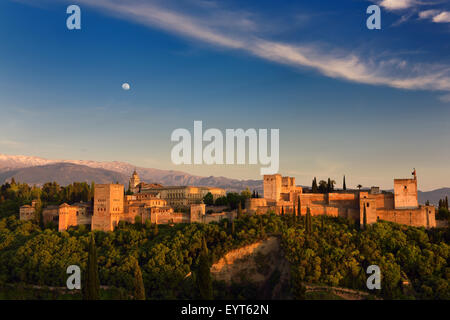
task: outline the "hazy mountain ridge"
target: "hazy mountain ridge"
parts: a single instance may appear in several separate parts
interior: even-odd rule
[[[418,191],[418,197],[419,203],[420,203],[424,204],[427,200],[432,204],[437,206],[440,199],[444,199],[446,196],[450,199],[450,188],[441,188],[426,192],[420,191]]]
[[[10,181],[13,177],[17,182],[25,182],[31,185],[36,185],[40,186],[47,182],[51,182],[55,181],[59,184],[64,186],[75,182],[85,182],[90,183],[94,181],[97,183],[112,183],[117,182],[125,184],[129,177],[121,173],[109,170],[98,168],[92,168],[87,166],[68,163],[57,163],[48,165],[20,168],[8,171],[0,172],[0,182]]]
[[[224,177],[204,177],[191,175],[182,171],[164,170],[149,168],[137,167],[125,162],[114,161],[110,162],[104,162],[84,160],[51,160],[37,157],[6,155],[0,154],[0,184],[15,177],[16,181],[26,182],[32,184],[41,185],[46,182],[55,181],[61,184],[67,184],[77,181],[94,181],[98,183],[107,183],[112,181],[103,182],[109,177],[117,177],[113,182],[118,181],[128,187],[128,180],[132,172],[136,169],[142,181],[149,183],[160,183],[164,185],[185,185],[214,186],[223,188],[229,191],[240,191],[248,187],[252,190],[262,191],[262,180],[244,180],[232,179]],[[88,167],[92,169],[104,170],[120,174],[119,176],[115,176],[111,173],[101,172],[97,175],[94,171],[81,170],[73,166],[67,166],[63,167],[62,164],[70,164],[80,166]],[[68,182],[66,175],[73,177],[74,180]],[[73,172],[63,174],[61,168]],[[55,166],[55,171],[48,170],[51,166]],[[78,179],[75,173],[79,174]]]
[[[187,185],[210,186],[220,187],[230,191],[241,191],[247,187],[251,190],[257,190],[261,195],[262,191],[262,180],[242,180],[211,176],[207,177],[196,176],[180,171],[155,169],[151,168],[136,167],[129,163],[116,161],[106,162],[83,160],[51,160],[38,157],[7,155],[0,154],[0,183],[8,181],[13,177],[18,181],[25,182],[32,184],[40,185],[50,181],[55,181],[62,185],[66,185],[76,181],[79,182],[84,181],[89,182],[94,181],[97,183],[107,183],[119,181],[127,187],[130,175],[136,169],[142,181],[149,183],[160,183],[167,186],[172,185]],[[429,200],[431,204],[437,205],[439,200],[446,196],[450,197],[450,188],[440,188],[435,190],[425,192],[421,191],[418,192],[419,202],[422,204]],[[85,169],[89,168],[93,170]]]

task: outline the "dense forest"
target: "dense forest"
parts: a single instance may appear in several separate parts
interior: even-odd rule
[[[427,231],[423,228],[410,227],[387,222],[380,222],[369,226],[364,230],[360,230],[359,225],[341,218],[316,217],[312,219],[312,227],[309,232],[303,227],[304,223],[284,229],[282,236],[282,241],[285,252],[285,256],[291,264],[294,290],[301,292],[301,283],[319,283],[327,285],[366,290],[367,267],[371,265],[378,265],[381,270],[381,289],[380,296],[387,299],[450,299],[450,268],[449,264],[450,256],[450,233],[448,228],[441,230],[435,229]]]
[[[221,223],[203,224],[180,224],[172,226],[145,224],[122,224],[113,232],[94,232],[98,253],[99,276],[101,285],[121,289],[126,294],[132,294],[134,286],[134,261],[139,262],[147,299],[192,299],[199,298],[192,275],[198,267],[204,240],[209,250],[209,263],[213,263],[230,250],[266,238],[268,234],[281,236],[284,255],[291,265],[292,281],[291,289],[293,298],[303,299],[302,287],[308,283],[344,287],[367,291],[365,269],[372,264],[380,265],[382,275],[382,289],[378,294],[381,298],[394,299],[450,299],[450,268],[448,263],[450,258],[449,229],[430,231],[383,222],[369,226],[362,231],[353,222],[337,218],[312,217],[309,229],[303,218],[273,215],[245,216],[231,223],[224,219]],[[62,233],[50,228],[43,230],[34,223],[20,221],[13,216],[0,220],[0,287],[5,284],[31,284],[43,286],[64,286],[67,278],[66,269],[68,265],[77,264],[84,270],[86,266],[90,233],[85,227],[78,227]],[[231,295],[223,295],[223,284],[213,283],[214,298],[253,298],[254,291],[240,287]],[[403,285],[406,280],[410,282],[410,286]]]
[[[305,285],[312,284],[350,288],[367,292],[366,281],[366,268],[370,265],[378,265],[381,270],[382,289],[374,294],[387,299],[450,299],[450,228],[428,230],[383,222],[360,228],[358,223],[341,218],[283,215],[248,216],[242,213],[241,204],[245,198],[256,196],[247,190],[240,194],[229,195],[224,203],[238,208],[239,218],[231,222],[225,219],[219,223],[200,224],[155,225],[147,221],[143,223],[129,224],[121,222],[114,232],[90,232],[84,225],[59,233],[54,225],[42,226],[35,222],[18,220],[18,207],[39,198],[41,205],[92,200],[95,185],[84,183],[77,183],[64,187],[49,182],[40,188],[13,182],[0,187],[0,299],[11,289],[32,285],[42,288],[49,286],[64,287],[67,278],[66,269],[69,265],[79,265],[85,272],[88,259],[89,239],[94,234],[98,255],[98,267],[100,284],[111,289],[108,295],[103,294],[101,298],[131,298],[135,287],[136,263],[139,268],[147,299],[195,299],[200,297],[196,285],[196,275],[206,262],[210,265],[218,260],[229,251],[265,238],[270,235],[280,237],[284,256],[291,266],[291,282],[289,296],[299,299],[305,298]],[[233,298],[250,299],[257,297],[257,288],[249,284],[245,287],[236,285],[226,288],[223,283],[213,282],[212,287],[212,296],[217,299]],[[24,289],[17,298],[63,298],[53,293],[48,296],[36,289],[33,294]],[[448,200],[441,200],[440,209],[444,213],[448,212]]]

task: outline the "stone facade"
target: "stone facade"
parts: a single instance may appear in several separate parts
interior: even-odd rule
[[[414,179],[394,179],[394,193],[381,193],[378,187],[372,187],[370,192],[364,191],[345,191],[322,194],[318,193],[304,193],[301,187],[295,186],[295,179],[278,175],[264,175],[264,198],[252,198],[247,200],[246,204],[247,212],[258,214],[263,214],[269,211],[279,214],[283,211],[288,214],[292,214],[294,207],[298,207],[298,199],[300,199],[301,214],[305,215],[308,207],[312,216],[319,215],[326,215],[338,217],[343,217],[359,221],[363,225],[364,217],[364,206],[366,210],[366,224],[376,223],[379,219],[412,226],[421,226],[427,228],[436,227],[435,210],[433,206],[418,205],[417,184],[416,170],[413,171]]]
[[[119,184],[99,184],[95,185],[94,200],[94,207],[92,221],[92,230],[96,230],[111,231],[116,227],[120,220],[121,215],[123,215],[124,205],[124,186]]]
[[[33,200],[31,205],[24,205],[19,208],[19,214],[20,220],[28,221],[30,220],[34,220],[36,217],[36,202],[37,201]]]
[[[85,203],[81,202],[71,205],[65,203],[59,206],[58,211],[58,230],[60,231],[67,230],[70,226],[87,225],[92,225],[92,208],[90,203]]]
[[[148,185],[141,183],[136,171],[130,180],[130,188],[133,184],[140,192],[130,195],[124,195],[124,186],[119,184],[99,184],[95,186],[93,206],[89,203],[65,204],[58,206],[49,206],[43,209],[43,223],[56,222],[60,231],[79,225],[91,225],[92,230],[112,231],[122,221],[134,223],[137,217],[144,223],[148,220],[156,224],[177,223],[207,223],[224,219],[234,220],[237,212],[221,212],[210,214],[205,214],[205,204],[201,203],[204,196],[210,191],[215,199],[225,195],[225,190],[218,188],[188,186],[166,187],[156,184]],[[279,174],[263,176],[264,198],[255,198],[247,199],[245,207],[248,214],[264,214],[268,212],[291,214],[298,210],[299,202],[301,215],[305,215],[309,207],[312,216],[323,215],[343,217],[370,224],[382,220],[413,226],[431,228],[436,226],[435,207],[418,205],[417,186],[417,177],[413,171],[414,179],[394,179],[394,193],[380,192],[379,187],[372,187],[370,191],[355,190],[326,193],[305,193],[301,187],[295,185],[295,177],[283,177]],[[20,206],[20,220],[31,220],[35,218],[35,202],[30,206]],[[174,208],[184,208],[183,212],[176,212]]]
[[[43,217],[43,221],[45,225],[46,224],[50,222],[52,222],[56,224],[59,224],[59,213],[58,215],[59,210],[59,206],[55,205],[50,205],[43,209],[42,213]]]

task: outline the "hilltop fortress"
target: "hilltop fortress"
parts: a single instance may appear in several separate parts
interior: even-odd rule
[[[124,185],[118,184],[99,184],[95,186],[93,203],[77,203],[70,205],[65,203],[59,206],[51,206],[44,208],[42,213],[44,223],[55,222],[61,232],[72,226],[89,225],[92,230],[112,231],[122,221],[131,223],[150,221],[157,224],[178,223],[207,223],[224,219],[232,220],[237,215],[235,211],[206,214],[202,200],[206,194],[211,193],[214,200],[227,194],[224,189],[212,187],[178,186],[165,187],[159,184],[148,184],[141,182],[135,170],[130,180],[129,192],[125,193]],[[244,214],[282,213],[291,214],[300,210],[301,215],[305,215],[309,207],[312,216],[323,215],[352,219],[362,224],[364,220],[369,224],[382,220],[413,226],[429,228],[436,227],[434,206],[419,205],[416,171],[413,178],[405,179],[394,179],[394,193],[380,192],[379,188],[372,187],[370,191],[352,190],[343,190],[326,193],[311,193],[296,185],[294,177],[283,177],[279,174],[265,175],[263,180],[264,198],[250,198],[246,200]],[[35,201],[30,205],[20,206],[20,220],[35,220]]]
[[[379,188],[373,186],[370,191],[353,190],[348,192],[344,190],[327,193],[304,193],[303,188],[295,185],[295,177],[283,177],[278,174],[264,176],[263,184],[264,188],[264,198],[253,198],[247,199],[246,206],[248,213],[262,214],[271,211],[280,214],[282,210],[286,213],[292,213],[300,207],[301,214],[305,215],[308,207],[312,216],[323,215],[348,218],[358,221],[362,224],[364,220],[364,210],[366,217],[366,223],[370,224],[382,220],[413,226],[431,228],[436,226],[434,206],[419,205],[418,200],[417,177],[414,169],[413,178],[405,179],[394,179],[394,193],[380,192]]]

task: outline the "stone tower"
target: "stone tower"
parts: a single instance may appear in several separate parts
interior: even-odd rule
[[[95,186],[94,199],[94,206],[91,229],[93,230],[112,231],[119,221],[124,210],[124,186],[120,184],[99,184]]]
[[[138,188],[137,187],[140,183],[140,178],[135,169],[130,179],[129,184],[129,190],[130,188],[131,192],[136,193],[138,192]]]
[[[412,174],[414,178],[410,179],[394,179],[394,189],[395,209],[407,209],[418,208],[418,197],[417,180],[416,171],[415,168]]]

